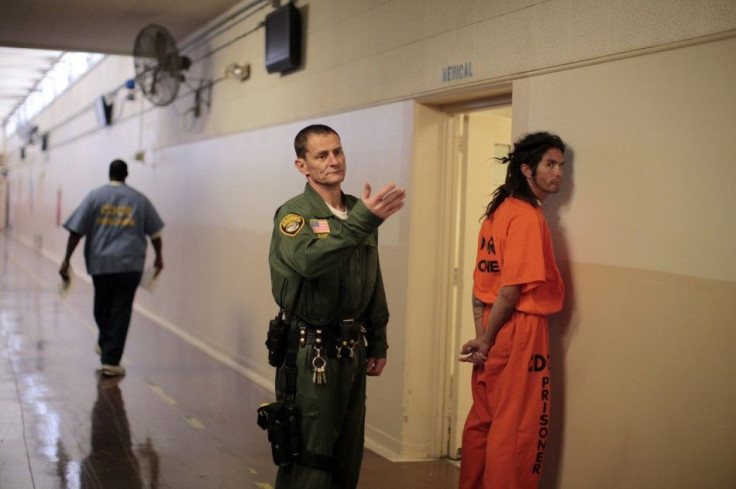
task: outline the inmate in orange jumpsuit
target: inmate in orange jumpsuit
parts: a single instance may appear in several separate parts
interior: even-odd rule
[[[502,286],[521,285],[520,297],[509,320],[500,330],[484,365],[474,367],[472,378],[473,402],[463,432],[460,489],[505,489],[536,488],[540,479],[549,431],[550,403],[549,349],[547,315],[561,310],[564,296],[564,286],[555,261],[550,232],[541,210],[519,199],[508,197],[496,210],[491,219],[484,220],[479,233],[477,259],[474,274],[474,296],[486,304],[482,320],[486,326],[492,305]]]

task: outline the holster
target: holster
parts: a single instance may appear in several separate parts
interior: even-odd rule
[[[283,367],[286,382],[285,389],[284,402],[275,402],[262,404],[257,411],[257,422],[260,427],[268,432],[268,439],[271,445],[273,461],[276,465],[285,466],[301,459],[301,453],[297,409],[295,405],[296,385],[296,359],[298,351],[298,333],[296,328],[291,329],[283,317],[282,309],[274,320],[270,321],[266,344],[269,349],[269,362],[272,366]]]
[[[261,404],[257,411],[258,416],[257,421],[258,426],[267,431],[274,463],[279,466],[287,466],[299,458],[299,433],[295,406],[278,402]]]
[[[269,322],[269,329],[266,342],[269,352],[269,365],[283,368],[284,382],[284,393],[283,402],[263,403],[257,410],[257,422],[260,427],[267,431],[274,463],[279,466],[287,466],[295,462],[320,470],[331,471],[334,467],[334,460],[330,457],[309,452],[302,453],[299,433],[298,412],[296,405],[297,369],[296,363],[300,341],[299,327],[289,327],[290,318],[284,319],[284,311],[280,310],[276,317]]]

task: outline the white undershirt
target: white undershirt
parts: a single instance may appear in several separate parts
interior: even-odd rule
[[[347,220],[348,214],[347,210],[343,211],[340,210],[333,207],[328,204],[327,205],[328,207],[331,212],[337,217],[343,220]]]

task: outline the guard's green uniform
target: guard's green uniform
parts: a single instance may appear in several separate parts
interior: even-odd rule
[[[377,253],[377,229],[383,220],[375,215],[356,197],[343,194],[349,217],[344,220],[334,216],[318,193],[307,183],[304,193],[293,198],[280,207],[276,213],[269,257],[274,299],[291,317],[291,327],[305,327],[311,339],[316,328],[323,330],[325,337],[332,334],[341,321],[353,319],[364,327],[366,347],[361,340],[351,356],[345,350],[339,359],[331,348],[324,347],[326,361],[326,383],[315,383],[309,359],[314,353],[312,341],[301,341],[297,358],[297,383],[296,404],[299,415],[302,453],[315,454],[333,460],[333,470],[323,470],[296,463],[278,470],[276,489],[303,489],[356,488],[363,453],[366,381],[366,358],[385,358],[387,349],[386,326],[389,317]],[[285,372],[282,367],[277,370],[276,388],[279,401],[284,399]]]

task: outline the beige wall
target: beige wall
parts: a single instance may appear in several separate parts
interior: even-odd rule
[[[266,14],[253,16],[194,51],[186,52],[195,61],[187,74],[190,86],[182,86],[180,98],[167,108],[150,110],[141,119],[135,115],[146,103],[124,101],[124,90],[116,97],[115,116],[139,118],[136,129],[116,140],[130,143],[143,149],[154,151],[172,145],[332,114],[399,100],[421,98],[446,100],[448,90],[484,90],[489,83],[506,81],[535,72],[614,55],[624,55],[705,37],[726,35],[736,29],[736,4],[730,0],[655,0],[639,1],[623,0],[584,2],[573,0],[461,0],[320,0],[298,3],[304,22],[304,66],[289,75],[267,74],[264,67],[264,35],[261,29],[208,56],[238,35],[256,28]],[[101,63],[95,72],[70,89],[69,95],[36,119],[42,131],[54,128],[50,141],[51,147],[84,135],[96,127],[92,111],[59,128],[58,122],[76,113],[98,96],[120,86],[125,80],[134,76],[132,59],[114,55]],[[197,86],[200,80],[215,80],[208,107],[201,107],[206,116],[194,119],[192,86]],[[250,79],[244,82],[223,79],[225,69],[231,62],[248,62],[252,67]],[[443,72],[448,66],[471,64],[471,77],[443,81]],[[15,156],[17,141],[10,141],[8,153]]]
[[[411,192],[408,196],[409,208],[401,211],[408,213],[409,252],[406,263],[408,273],[405,294],[400,300],[406,304],[406,321],[398,324],[398,328],[404,336],[404,350],[398,354],[403,380],[402,390],[398,393],[402,399],[401,411],[392,413],[393,420],[398,421],[396,443],[385,446],[378,452],[392,459],[414,460],[437,456],[443,452],[440,445],[445,395],[443,382],[446,354],[444,347],[447,341],[447,332],[441,325],[447,313],[444,309],[445,289],[449,280],[448,271],[438,265],[449,248],[448,235],[441,233],[442,223],[448,221],[450,209],[443,205],[447,193],[453,190],[446,185],[444,161],[446,132],[443,124],[445,113],[417,104],[414,108],[413,149],[411,168]],[[373,430],[367,429],[367,436]]]
[[[729,434],[736,431],[727,410],[736,396],[728,375],[734,368],[733,298],[736,276],[733,208],[735,106],[736,4],[729,0],[659,2],[495,1],[320,1],[305,3],[306,53],[304,68],[286,76],[265,75],[261,31],[194,66],[192,76],[218,77],[229,62],[247,60],[253,64],[253,78],[246,82],[222,81],[213,86],[212,105],[199,120],[190,117],[191,95],[166,108],[152,108],[144,101],[124,102],[119,92],[116,125],[98,130],[91,111],[68,117],[133,74],[131,58],[110,56],[36,119],[42,132],[51,128],[49,153],[29,148],[27,161],[18,161],[17,140],[7,147],[13,232],[58,260],[67,235],[55,225],[58,192],[65,217],[89,189],[103,182],[110,159],[123,156],[131,165],[130,183],[150,195],[166,220],[165,248],[167,269],[154,295],[139,294],[138,305],[161,323],[262,384],[270,385],[272,372],[266,365],[263,338],[266,322],[274,312],[268,289],[267,246],[274,207],[301,188],[302,181],[292,166],[291,139],[300,126],[315,119],[334,125],[343,136],[349,163],[347,190],[358,194],[362,181],[395,181],[409,189],[409,205],[382,227],[380,245],[392,312],[390,363],[385,375],[369,382],[368,445],[395,459],[433,457],[444,453],[440,442],[448,392],[442,376],[455,357],[447,353],[447,287],[452,273],[436,264],[448,261],[452,188],[448,188],[448,117],[439,109],[411,103],[481,97],[513,79],[515,134],[541,127],[559,132],[571,145],[567,187],[546,206],[570,292],[565,312],[553,319],[558,429],[548,459],[544,487],[727,487],[736,477],[727,457],[736,451]],[[472,62],[473,77],[442,83],[442,67]],[[146,153],[142,164],[132,158],[139,149]],[[83,270],[79,250],[74,265]]]
[[[569,289],[565,311],[553,320],[558,431],[548,482],[555,478],[563,488],[732,487],[736,477],[734,465],[736,422],[730,412],[736,400],[736,387],[732,373],[736,368],[736,261],[733,254],[736,249],[736,194],[731,185],[736,179],[736,168],[730,156],[736,152],[736,96],[736,39],[534,77],[521,83],[517,96],[528,90],[528,130],[549,129],[559,133],[570,144],[565,190],[545,203]]]

